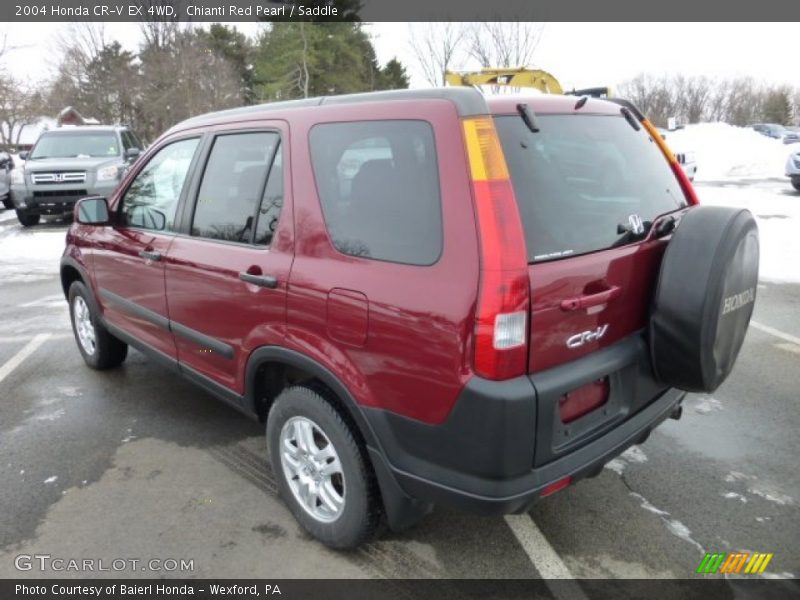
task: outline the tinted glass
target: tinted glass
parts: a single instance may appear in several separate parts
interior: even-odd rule
[[[270,245],[277,226],[283,204],[283,178],[282,155],[282,146],[279,145],[275,154],[258,214],[255,235],[255,243],[261,245]]]
[[[268,166],[280,137],[276,133],[260,132],[224,135],[216,138],[205,169],[197,200],[192,227],[192,234],[201,237],[228,241],[249,243],[252,239],[255,217],[263,195]]]
[[[313,168],[327,227],[334,244],[339,251],[350,255],[409,264],[426,265],[435,263],[442,250],[442,221],[437,160],[432,127],[424,121],[399,120],[327,124],[315,126],[311,133],[311,149]]]
[[[144,148],[144,147],[141,141],[138,137],[133,131],[129,130],[127,130],[127,134],[129,135],[133,147],[139,148],[140,150]]]
[[[172,143],[159,150],[138,174],[127,190],[123,199],[121,209],[121,221],[122,225],[158,230],[173,230],[175,213],[192,158],[199,142],[198,137]]]
[[[645,225],[656,217],[687,205],[678,181],[657,145],[643,128],[636,132],[622,116],[572,115],[538,115],[540,132],[531,132],[519,116],[499,116],[496,121],[525,231],[529,262],[552,259],[599,250],[635,241],[635,237],[623,230],[629,223],[629,217],[638,215]]]
[[[42,134],[31,154],[30,159],[61,158],[86,156],[91,157],[113,157],[121,154],[116,132],[84,132],[77,131],[68,133],[62,133]]]
[[[134,142],[129,132],[123,130],[121,133],[121,136],[123,144],[123,150],[127,150],[131,148],[138,147]]]

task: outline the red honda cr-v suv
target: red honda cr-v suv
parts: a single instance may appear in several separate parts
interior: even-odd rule
[[[561,96],[485,98],[476,90],[459,88],[319,98],[236,109],[193,118],[170,129],[143,155],[111,197],[82,199],[69,234],[60,272],[80,352],[89,366],[100,370],[121,364],[130,345],[251,416],[265,421],[268,452],[283,497],[304,527],[327,545],[350,548],[369,538],[383,517],[396,530],[410,525],[438,502],[485,514],[517,512],[579,478],[597,473],[604,463],[647,436],[665,417],[679,417],[685,392],[715,389],[730,372],[750,320],[757,282],[758,236],[748,211],[698,206],[690,184],[651,124],[628,103]]]

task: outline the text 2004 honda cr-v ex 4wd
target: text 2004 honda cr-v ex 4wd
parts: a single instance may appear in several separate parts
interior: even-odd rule
[[[474,89],[452,88],[319,98],[236,109],[193,118],[170,129],[140,159],[110,198],[86,198],[78,204],[60,270],[79,350],[89,366],[101,370],[121,364],[130,345],[265,423],[268,454],[283,498],[305,529],[330,547],[352,547],[369,538],[383,519],[393,529],[406,528],[439,503],[482,514],[516,513],[580,478],[596,474],[608,460],[645,438],[665,417],[679,417],[685,391],[711,391],[728,376],[743,341],[752,311],[758,276],[758,230],[747,210],[698,206],[690,183],[650,123],[630,103],[561,96],[485,98]]]

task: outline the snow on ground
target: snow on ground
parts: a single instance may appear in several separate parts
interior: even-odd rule
[[[18,283],[36,281],[50,278],[59,273],[59,259],[65,247],[65,233],[64,229],[56,230],[50,230],[38,228],[12,230],[8,235],[0,237],[0,267],[1,281]]]
[[[666,134],[666,143],[675,151],[694,151],[698,166],[696,181],[720,181],[734,179],[753,179],[784,178],[787,158],[791,153],[800,150],[800,144],[785,144],[781,141],[764,136],[750,128],[738,127],[722,123],[704,123],[689,126]]]

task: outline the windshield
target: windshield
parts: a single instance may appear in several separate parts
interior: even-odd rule
[[[111,157],[118,156],[120,152],[116,134],[112,132],[76,132],[72,133],[44,134],[40,137],[29,158],[31,159],[82,157]]]
[[[532,132],[521,118],[516,115],[495,118],[510,173],[525,233],[529,262],[560,258],[604,249],[635,241],[635,224],[640,218],[646,228],[655,217],[685,206],[686,201],[679,184],[663,154],[644,129],[637,131],[620,115],[541,115],[537,117],[539,132]]]

